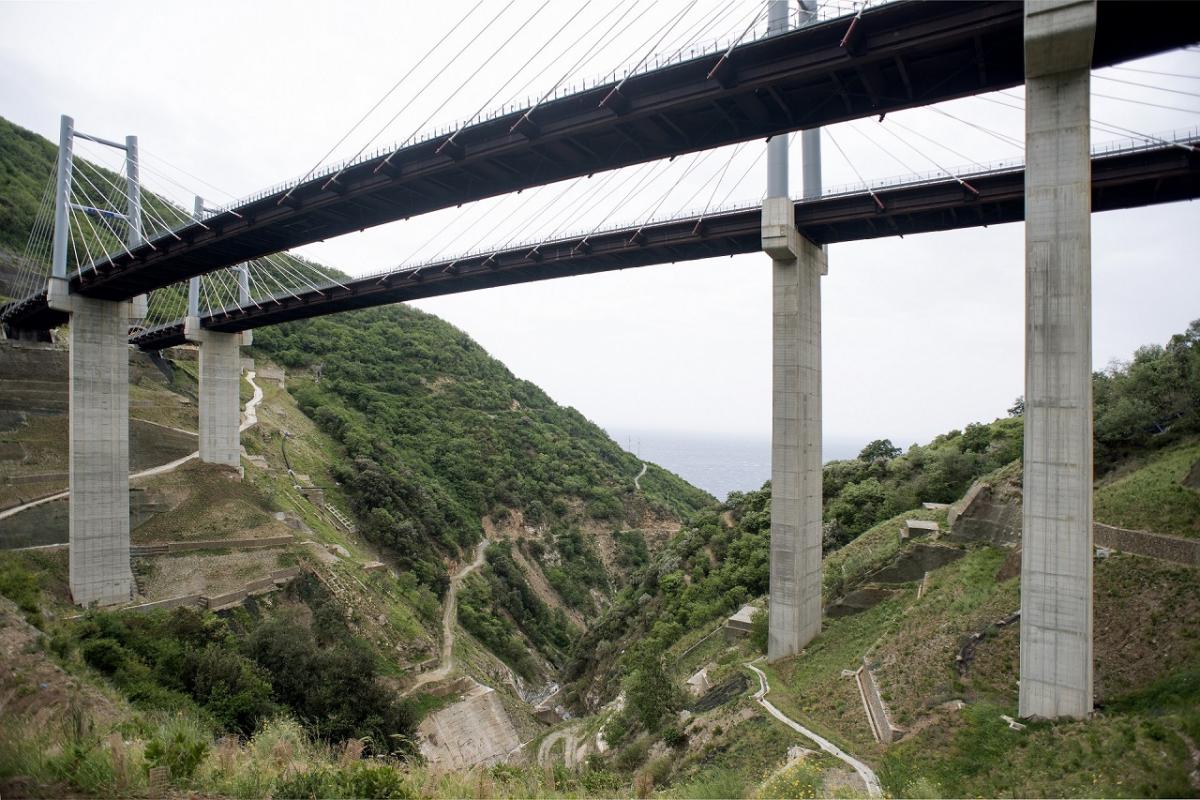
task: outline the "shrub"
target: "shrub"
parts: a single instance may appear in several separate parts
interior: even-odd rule
[[[677,750],[686,747],[688,740],[688,736],[675,725],[669,725],[662,731],[662,737],[664,742],[667,746]]]
[[[145,748],[145,759],[149,767],[167,767],[173,781],[180,783],[190,780],[205,757],[209,748],[209,736],[198,724],[186,717],[177,716],[160,726]]]
[[[81,654],[85,662],[94,668],[108,675],[113,675],[125,665],[129,656],[128,652],[117,642],[108,638],[101,638],[85,642],[81,649]]]
[[[765,654],[768,650],[769,632],[769,613],[767,609],[758,609],[753,614],[751,620],[751,628],[749,636],[751,645],[757,652]]]
[[[343,798],[414,798],[418,795],[407,785],[399,771],[387,764],[373,764],[369,762],[357,762],[342,772],[340,778],[340,787]]]

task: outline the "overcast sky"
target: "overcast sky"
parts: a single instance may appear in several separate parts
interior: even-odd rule
[[[188,207],[195,192],[218,204],[307,172],[411,68],[412,74],[328,158],[336,159],[469,118],[479,110],[565,85],[639,62],[647,52],[667,53],[742,32],[761,9],[758,1],[573,2],[476,3],[0,3],[0,115],[56,140],[59,114],[70,113],[80,130],[111,138],[137,133],[143,146],[146,185]],[[622,429],[700,431],[766,439],[770,429],[770,261],[761,254],[484,290],[415,304],[463,328],[514,371],[603,425]],[[1023,390],[1023,230],[1018,224],[831,246],[823,288],[824,427],[827,438],[867,440],[887,436],[903,445],[1001,414]],[[761,141],[704,156],[555,186],[391,224],[300,250],[352,274],[456,252],[718,206],[759,200],[766,184]],[[1125,358],[1140,344],[1162,342],[1200,315],[1200,206],[1186,203],[1093,215],[1094,366]],[[985,99],[968,98],[931,110],[915,110],[833,127],[823,137],[825,187],[1021,157],[1022,92],[1018,89]],[[1093,83],[1093,119],[1151,135],[1200,123],[1200,52],[1185,50],[1099,72]],[[81,143],[82,156],[116,165],[114,155]],[[1120,138],[1111,129],[1092,132],[1096,144]],[[801,185],[798,146],[793,154],[793,190]],[[448,39],[423,63],[419,58],[446,33]]]

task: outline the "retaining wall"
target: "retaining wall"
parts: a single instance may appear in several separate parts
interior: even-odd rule
[[[1163,534],[1119,528],[1101,523],[1094,523],[1094,545],[1134,554],[1192,566],[1200,566],[1200,540],[1194,540]]]

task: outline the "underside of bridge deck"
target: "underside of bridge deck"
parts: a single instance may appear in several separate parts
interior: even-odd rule
[[[933,3],[895,2],[867,10],[855,26],[847,16],[739,46],[724,60],[713,53],[630,77],[616,95],[609,84],[545,103],[530,114],[516,112],[475,123],[450,137],[438,136],[348,167],[333,181],[322,175],[293,188],[275,190],[156,241],[98,262],[73,282],[73,292],[109,299],[123,299],[203,273],[293,247],[474,200],[614,168],[1018,85],[1023,81],[1022,3],[945,1]],[[1113,0],[1101,4],[1093,65],[1102,66],[1188,44],[1196,38],[1191,6],[1181,3],[1141,3]]]
[[[342,311],[505,285],[650,265],[756,252],[760,246],[760,208],[754,207],[701,219],[691,218],[614,231],[440,262],[418,269],[353,280],[344,288],[336,286],[222,313],[203,319],[206,329],[233,332]],[[877,191],[874,198],[866,191],[796,202],[796,226],[807,239],[822,244],[1014,222],[1024,218],[1025,172],[1019,168],[968,178],[975,195],[951,178]],[[1092,158],[1092,209],[1103,211],[1200,197],[1200,153],[1181,147],[1163,147]],[[184,343],[181,324],[161,327],[134,336],[133,341],[148,351]]]

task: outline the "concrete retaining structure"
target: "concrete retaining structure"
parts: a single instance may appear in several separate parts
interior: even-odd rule
[[[236,590],[213,596],[200,596],[199,601],[200,605],[211,610],[219,610],[238,605],[251,595],[273,590],[279,586],[295,578],[300,572],[299,568],[287,568],[274,571],[266,577],[255,580]]]
[[[858,686],[872,733],[876,741],[885,744],[893,743],[895,736],[895,731],[892,727],[886,707],[879,692],[874,676],[864,658],[863,664],[855,673],[855,679]]]
[[[478,765],[490,765],[506,761],[510,753],[521,745],[518,735],[495,690],[478,684],[464,699],[428,716],[418,727],[421,752],[431,769],[444,771],[465,769]]]
[[[1121,528],[1101,523],[1093,523],[1094,545],[1133,554],[1172,562],[1190,566],[1200,567],[1200,541],[1162,534]]]
[[[143,557],[201,550],[222,549],[247,550],[264,549],[287,546],[295,542],[295,537],[288,535],[254,538],[159,542],[131,546],[131,555],[135,557]]]

